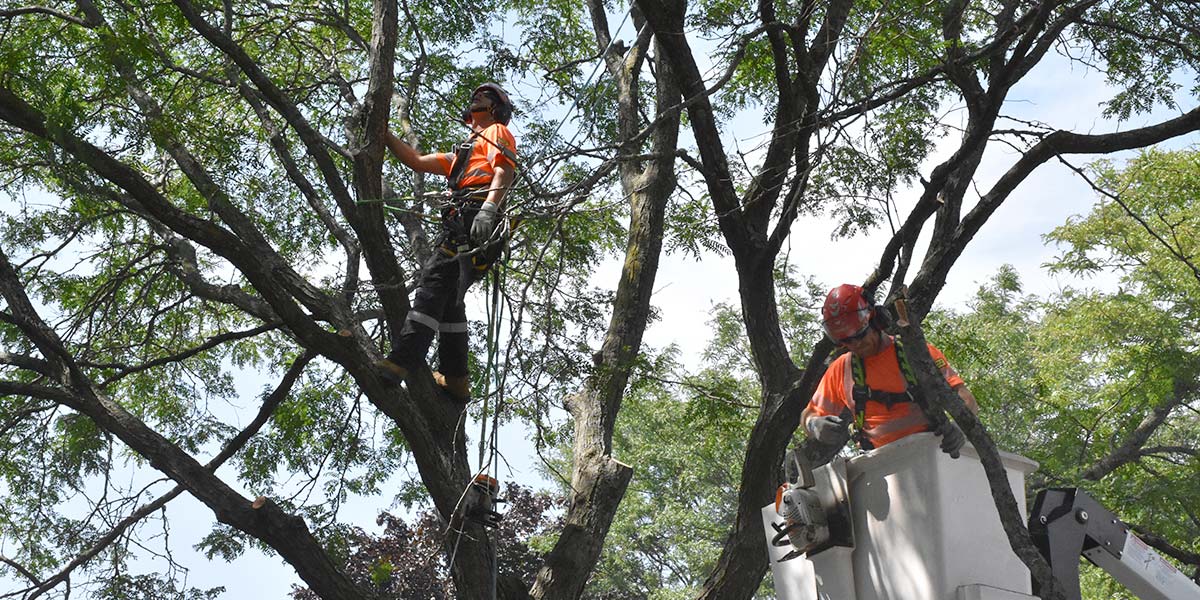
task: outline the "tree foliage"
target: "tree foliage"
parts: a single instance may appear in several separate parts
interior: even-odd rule
[[[1005,269],[980,291],[967,311],[939,314],[932,328],[980,399],[982,417],[1000,445],[1017,450],[1041,463],[1034,485],[1082,486],[1189,573],[1199,570],[1196,474],[1200,468],[1196,446],[1197,404],[1194,309],[1195,274],[1190,265],[1195,243],[1191,237],[1179,235],[1200,223],[1187,195],[1197,192],[1194,183],[1200,168],[1193,151],[1169,152],[1150,150],[1118,168],[1108,161],[1093,165],[1099,198],[1092,211],[1057,228],[1047,237],[1065,250],[1049,268],[1095,274],[1102,272],[1120,274],[1120,288],[1110,291],[1067,289],[1046,299],[1024,295],[1018,275]],[[1111,581],[1093,572],[1092,598],[1125,594]]]
[[[424,510],[415,517],[412,524],[390,513],[381,513],[375,523],[384,529],[377,535],[356,527],[346,531],[342,542],[344,569],[363,587],[379,590],[379,598],[390,599],[424,598],[440,600],[457,598],[454,582],[449,573],[449,562],[453,556],[440,552],[446,538],[457,535],[457,531],[434,511]],[[505,501],[504,518],[488,535],[496,539],[499,557],[498,568],[506,570],[505,574],[526,585],[532,584],[552,531],[559,525],[548,515],[557,508],[558,502],[546,492],[537,492],[518,484],[508,484],[503,491]],[[295,589],[291,595],[296,600],[321,600],[311,589]]]

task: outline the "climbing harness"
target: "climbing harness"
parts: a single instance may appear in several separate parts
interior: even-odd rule
[[[853,379],[852,397],[855,406],[854,417],[854,431],[852,437],[863,451],[868,451],[876,448],[865,433],[865,415],[867,401],[874,401],[883,404],[889,409],[898,403],[915,402],[923,411],[928,412],[924,397],[919,392],[919,384],[903,350],[903,342],[899,336],[894,336],[894,348],[899,368],[905,383],[905,389],[901,392],[886,392],[872,389],[866,383],[866,371],[863,359],[855,355],[851,355],[851,367]]]

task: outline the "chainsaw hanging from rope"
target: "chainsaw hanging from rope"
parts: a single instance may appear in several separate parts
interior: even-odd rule
[[[508,502],[499,496],[499,483],[497,479],[486,474],[486,466],[467,485],[455,506],[443,535],[453,530],[455,534],[455,540],[448,561],[448,570],[453,571],[459,548],[468,523],[478,524],[484,528],[484,537],[488,535],[486,530],[497,528],[504,517],[496,510],[496,505]],[[493,559],[493,580],[495,577],[496,563]]]
[[[480,473],[475,478],[471,484],[464,502],[463,516],[469,521],[474,522],[486,527],[493,528],[498,526],[504,516],[495,510],[497,504],[508,503],[505,499],[499,497],[499,483],[497,479],[486,474]]]

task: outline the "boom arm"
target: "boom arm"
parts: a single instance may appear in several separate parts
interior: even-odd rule
[[[1115,515],[1082,490],[1075,488],[1052,488],[1039,492],[1030,515],[1029,530],[1040,550],[1050,564],[1054,577],[1066,589],[1069,600],[1079,600],[1081,596],[1078,569],[1081,555],[1108,573],[1142,600],[1200,600],[1200,588],[1136,536]],[[1034,581],[1034,594],[1039,593]]]

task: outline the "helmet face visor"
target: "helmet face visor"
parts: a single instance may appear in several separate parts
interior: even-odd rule
[[[836,344],[844,345],[863,338],[870,329],[870,308],[863,307],[857,310],[841,313],[823,321],[822,324],[827,337]]]

